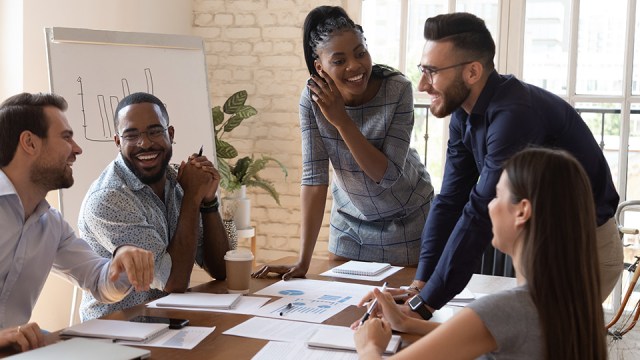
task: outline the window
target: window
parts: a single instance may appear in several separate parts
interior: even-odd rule
[[[422,29],[425,19],[445,12],[460,11],[472,12],[485,20],[496,41],[497,48],[496,63],[498,69],[508,69],[523,80],[544,88],[561,96],[579,110],[586,118],[598,142],[602,143],[622,199],[640,199],[640,170],[636,164],[640,164],[640,113],[640,88],[638,84],[640,65],[640,36],[633,36],[640,26],[631,20],[640,15],[633,0],[611,0],[604,6],[597,0],[529,0],[521,4],[491,0],[362,0],[362,23],[373,60],[401,69],[417,86],[419,74],[415,66],[419,61],[424,43]],[[428,105],[428,98],[414,90],[415,101],[417,105],[414,145],[423,156],[436,187],[440,186],[447,136],[447,119],[436,119],[423,108]],[[500,37],[500,28],[510,29],[507,34],[512,41]]]

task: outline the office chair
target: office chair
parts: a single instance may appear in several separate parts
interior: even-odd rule
[[[635,326],[640,316],[640,300],[637,301],[627,316],[623,317],[626,308],[630,298],[634,291],[640,275],[640,256],[635,256],[636,262],[624,264],[625,268],[630,274],[630,279],[628,283],[627,290],[614,317],[605,327],[608,334],[612,336],[613,340],[619,340]],[[625,234],[632,235],[638,235],[640,232],[638,228],[626,227],[622,224],[621,217],[625,211],[640,211],[640,201],[636,200],[620,203],[616,212],[615,217],[620,235],[622,241]],[[612,328],[622,318],[621,324],[617,327],[613,329]],[[630,244],[624,245],[629,246]]]

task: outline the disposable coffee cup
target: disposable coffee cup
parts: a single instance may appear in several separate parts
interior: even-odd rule
[[[226,266],[226,279],[227,289],[229,293],[238,293],[247,294],[250,289],[250,282],[252,269],[252,265],[254,257],[250,250],[242,249],[237,249],[235,250],[231,250],[226,253],[224,257]]]

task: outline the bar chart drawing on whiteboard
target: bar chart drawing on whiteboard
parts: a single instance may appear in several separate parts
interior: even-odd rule
[[[109,95],[98,92],[96,96],[95,104],[87,99],[84,90],[84,85],[82,76],[77,76],[77,81],[79,88],[80,108],[84,138],[88,141],[99,142],[112,142],[117,130],[114,126],[115,111],[120,100],[125,97],[131,94],[129,81],[126,77],[120,80],[122,92],[120,96],[114,95]],[[150,68],[144,68],[145,83],[144,84],[145,90],[136,90],[154,94],[154,87],[152,74]],[[87,104],[88,108],[84,105]]]

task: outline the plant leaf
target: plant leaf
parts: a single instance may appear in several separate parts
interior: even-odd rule
[[[252,186],[261,188],[268,192],[270,196],[274,199],[279,206],[281,206],[279,199],[279,195],[277,191],[275,189],[271,182],[265,180],[259,179],[261,180],[247,180],[245,185],[247,185],[247,187]]]
[[[232,170],[233,174],[241,185],[243,183],[243,179],[245,178],[247,174],[247,170],[252,162],[253,158],[245,157],[238,160]]]
[[[224,120],[224,115],[220,108],[220,106],[215,106],[217,107],[212,108],[212,119],[214,126],[215,127],[221,125]]]
[[[218,158],[226,159],[230,159],[235,157],[239,155],[236,149],[232,145],[225,141],[217,138],[215,140],[216,150],[216,154]]]
[[[253,107],[249,105],[246,105],[241,108],[235,113],[235,116],[241,117],[242,119],[246,119],[253,116],[257,114],[257,110]]]
[[[239,110],[243,107],[248,95],[244,89],[235,93],[228,98],[223,106],[224,113],[231,115],[235,114]]]
[[[224,130],[225,132],[229,132],[241,124],[241,123],[244,119],[236,114],[229,118],[227,122],[224,126]]]
[[[220,182],[220,186],[225,189],[228,187],[231,174],[229,165],[226,161],[219,157],[218,156],[217,163],[217,168],[221,178]]]

